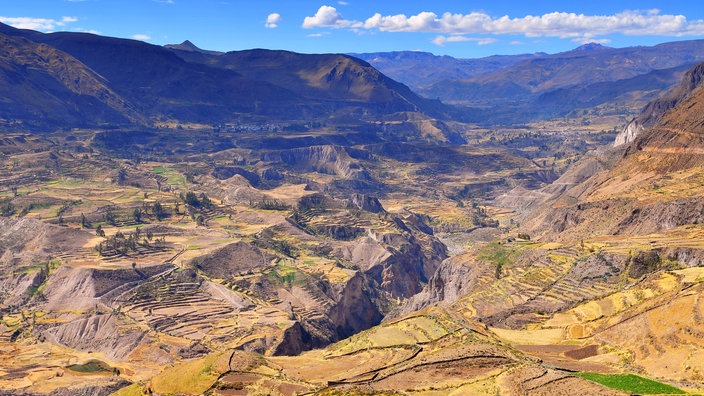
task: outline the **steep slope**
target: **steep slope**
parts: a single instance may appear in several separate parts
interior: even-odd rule
[[[207,123],[232,119],[232,113],[248,113],[273,116],[284,116],[288,112],[281,112],[281,108],[290,108],[293,103],[300,102],[300,98],[289,90],[269,84],[252,81],[234,72],[185,62],[166,49],[138,41],[120,39],[77,33],[60,32],[40,36],[33,39],[56,47],[71,54],[105,77],[116,90],[138,105],[140,111],[153,118],[163,117],[186,121]],[[303,102],[301,111],[305,111],[306,106]]]
[[[598,372],[609,378],[617,372],[632,372],[701,393],[702,385],[702,310],[704,251],[704,203],[702,186],[704,159],[704,90],[697,86],[702,74],[702,64],[689,71],[682,85],[688,92],[649,129],[623,150],[611,149],[578,164],[551,188],[542,190],[549,200],[524,217],[520,231],[531,236],[532,241],[507,238],[478,248],[444,261],[422,292],[414,296],[399,311],[406,313],[437,304],[486,323],[496,335],[516,348],[538,358],[547,365],[571,371]]]
[[[199,62],[237,72],[255,81],[262,81],[287,88],[302,95],[310,100],[322,100],[332,112],[344,106],[352,105],[372,114],[379,115],[405,111],[426,113],[433,116],[439,116],[448,110],[438,102],[420,98],[407,87],[387,77],[364,61],[343,54],[332,54],[312,55],[281,51],[257,49],[253,50],[229,52],[221,56],[211,56],[198,52],[177,50],[175,53],[188,61]]]
[[[704,159],[704,91],[698,85],[704,72],[704,65],[700,64],[688,72],[681,86],[675,92],[681,97],[685,91],[684,98],[674,100],[677,104],[662,115],[653,127],[640,135],[626,148],[622,158],[610,168],[597,174],[568,190],[550,205],[550,209],[543,208],[526,223],[532,230],[550,237],[573,238],[580,233],[583,237],[591,235],[629,233],[648,234],[688,224],[700,224],[698,208],[701,204],[699,180]],[[653,106],[649,106],[642,118],[654,117]]]
[[[684,156],[668,159],[661,157],[649,159],[650,166],[661,168],[674,161],[684,164],[698,161],[690,154],[698,152],[699,141],[674,137],[672,129],[691,137],[686,131],[701,129],[698,125],[700,117],[696,112],[698,104],[704,69],[704,64],[698,64],[686,72],[679,85],[647,104],[641,113],[625,126],[621,133],[616,136],[613,148],[606,147],[589,154],[570,168],[551,185],[539,190],[529,191],[518,189],[498,198],[496,202],[499,206],[508,207],[523,213],[541,203],[549,202],[549,207],[571,207],[579,200],[592,193],[597,185],[613,183],[616,176],[624,183],[613,191],[613,196],[622,193],[630,198],[635,184],[650,182],[656,184],[655,175],[649,174],[650,168],[644,168],[644,164],[634,159],[633,155],[639,151],[660,152],[670,151],[673,155],[679,150]],[[686,109],[674,110],[675,106],[686,100],[692,101]],[[657,124],[668,111],[675,112],[661,125]],[[678,147],[654,147],[644,148],[645,141],[649,145],[678,145]],[[643,140],[634,146],[623,146],[636,140],[642,134]],[[541,226],[533,225],[534,229],[546,232]],[[551,211],[544,207],[542,211],[536,211],[544,214]],[[555,232],[560,232],[564,227],[556,226]],[[635,179],[629,184],[623,181],[631,178]],[[609,174],[618,168],[620,173]],[[667,199],[661,192],[660,199]],[[582,205],[580,211],[588,206]],[[651,132],[645,132],[649,127]]]
[[[671,87],[674,82],[681,80],[683,74],[692,68],[693,64],[687,64],[666,69],[659,69],[629,78],[612,81],[605,81],[552,90],[540,95],[534,102],[532,106],[535,110],[542,109],[542,114],[551,115],[564,114],[576,108],[584,109],[598,106],[604,103],[605,98],[614,103],[637,103],[646,100],[655,100],[661,95],[662,91]]]
[[[23,99],[3,115],[14,115],[22,123],[43,112],[58,114],[46,120],[48,124],[78,126],[76,119],[83,119],[83,124],[95,125],[100,121],[115,123],[123,118],[132,123],[151,123],[171,121],[216,125],[248,120],[320,121],[358,124],[400,112],[422,113],[432,117],[447,116],[449,110],[439,102],[420,98],[403,85],[388,78],[365,62],[343,55],[305,55],[279,51],[256,50],[222,54],[201,50],[189,43],[167,49],[139,41],[105,37],[84,33],[62,32],[46,34],[1,25],[0,32],[12,40],[42,51],[51,51],[75,58],[76,67],[69,65],[60,69],[53,60],[51,70],[40,62],[28,71],[21,69],[27,92],[7,85],[20,78],[6,74],[26,61],[13,57],[22,55],[15,51],[6,52],[5,92],[11,92]],[[31,70],[43,69],[62,86],[56,87]],[[82,73],[94,80],[84,77],[80,86],[72,73]],[[60,99],[54,99],[59,89],[68,89],[70,94],[60,94]],[[116,113],[101,118],[99,113],[109,111]],[[81,72],[78,64],[89,71]],[[58,111],[62,104],[65,111]],[[36,110],[21,111],[25,108]]]
[[[0,117],[9,121],[28,122],[35,125],[64,123],[78,125],[113,122],[118,123],[138,122],[142,119],[126,100],[112,90],[105,79],[71,56],[47,45],[35,43],[20,37],[11,37],[0,33],[0,46],[4,49],[0,55],[0,100],[4,104],[0,110]],[[82,109],[91,109],[90,113]]]
[[[476,322],[435,308],[401,319],[388,322],[321,350],[308,352],[296,357],[272,357],[264,359],[238,351],[230,351],[191,363],[168,368],[149,382],[150,389],[157,393],[189,394],[202,393],[219,395],[236,394],[279,394],[288,395],[312,393],[328,395],[359,394],[519,394],[532,395],[561,394],[572,391],[593,395],[623,395],[618,392],[539,364],[516,350],[500,342],[492,333]],[[177,376],[200,371],[209,364],[215,374],[202,380],[197,389],[192,381],[173,381]]]
[[[112,89],[134,105],[135,110],[147,118],[158,119],[163,118],[181,120],[187,122],[203,122],[230,121],[235,113],[281,114],[280,108],[286,104],[295,103],[300,100],[295,94],[283,88],[264,83],[255,83],[234,72],[222,70],[185,62],[166,49],[138,41],[104,37],[90,34],[62,32],[47,34],[10,28],[4,25],[2,30],[6,35],[23,36],[35,42],[50,46],[71,55],[100,75]],[[88,109],[79,107],[79,111],[87,113]]]
[[[39,286],[45,282],[50,272],[58,263],[52,260],[59,254],[72,249],[79,249],[91,236],[78,230],[69,230],[30,219],[10,219],[2,217],[0,221],[0,273],[1,277],[0,286],[0,310],[10,307],[21,306],[31,299]]]
[[[610,149],[592,155],[577,163],[552,185],[535,192],[519,189],[496,200],[495,204],[520,211],[529,210],[522,219],[521,231],[542,242],[537,244],[507,240],[481,247],[443,262],[424,290],[412,298],[399,312],[406,313],[431,305],[453,306],[457,310],[468,310],[477,318],[491,325],[518,328],[543,322],[546,314],[560,312],[580,302],[602,297],[621,289],[625,283],[636,284],[642,277],[659,270],[699,266],[704,263],[704,250],[701,243],[704,205],[702,186],[704,158],[704,90],[697,87],[704,70],[701,64],[688,72],[677,92],[687,92],[675,107],[664,113],[654,127],[642,134],[624,150]]]
[[[195,52],[213,55],[221,55],[225,53],[218,51],[211,51],[202,49],[197,46],[189,40],[186,40],[180,44],[173,44],[163,46],[166,48],[179,50],[186,51]]]
[[[627,125],[619,136],[617,136],[614,146],[618,146],[632,141],[642,132],[646,129],[653,127],[660,118],[669,110],[673,108],[690,95],[695,90],[704,84],[704,65],[700,64],[687,71],[680,84],[665,95],[650,102],[639,115]]]

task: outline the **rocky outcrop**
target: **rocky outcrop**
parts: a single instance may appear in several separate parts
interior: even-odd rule
[[[266,161],[281,162],[288,165],[298,172],[309,172],[313,171],[326,174],[330,174],[340,176],[348,179],[363,180],[370,180],[370,176],[357,160],[350,156],[346,148],[338,146],[324,145],[298,148],[271,153],[263,154],[261,160]]]
[[[102,352],[108,359],[119,361],[124,360],[140,344],[146,333],[135,324],[130,326],[125,317],[115,314],[97,314],[38,331],[40,335],[52,342],[82,351]]]
[[[661,266],[661,260],[660,255],[655,251],[652,250],[640,252],[634,257],[631,260],[628,273],[631,278],[639,278],[644,275],[654,272]]]
[[[336,254],[350,261],[362,271],[376,281],[381,289],[393,296],[407,298],[419,292],[435,271],[438,266],[447,256],[447,248],[441,243],[430,239],[422,242],[411,234],[384,234],[378,235],[370,232],[370,236],[359,239],[353,244],[339,249]]]
[[[82,247],[91,236],[88,232],[69,228],[61,227],[45,223],[38,220],[26,218],[0,218],[0,269],[12,266],[34,264],[47,261],[64,252],[68,252]]]
[[[244,176],[237,174],[227,179],[222,187],[216,185],[224,191],[224,197],[223,201],[229,204],[247,204],[257,202],[262,202],[268,198],[266,194],[255,188],[249,182]]]
[[[674,88],[665,95],[647,104],[641,113],[624,127],[623,131],[616,137],[614,144],[615,147],[631,142],[644,131],[653,127],[662,118],[665,113],[674,108],[683,101],[704,84],[704,62],[689,70],[685,75],[678,86]]]
[[[336,254],[342,257],[343,259],[348,260],[363,270],[370,268],[378,263],[382,262],[391,257],[392,253],[385,249],[383,245],[378,242],[376,235],[372,234],[370,236],[364,237],[357,240],[352,244],[347,245],[342,248],[339,248]]]
[[[635,140],[638,135],[645,129],[639,122],[636,118],[626,125],[622,131],[616,136],[613,146],[616,147],[629,143]]]
[[[357,209],[373,213],[379,213],[385,211],[381,203],[376,197],[372,197],[364,194],[354,194],[349,201],[348,207],[351,209]]]
[[[55,271],[48,280],[42,294],[47,300],[43,307],[48,310],[72,310],[85,312],[95,309],[99,302],[96,296],[95,286],[92,277],[92,270],[87,268],[74,268],[63,266]]]
[[[704,266],[704,249],[677,247],[671,247],[662,249],[661,256],[671,261],[677,262],[679,265],[687,267]]]
[[[336,240],[353,240],[360,236],[365,234],[365,230],[363,228],[346,225],[313,225],[308,227],[308,229],[318,235],[323,235]]]
[[[33,272],[24,272],[8,274],[0,279],[0,305],[9,306],[20,306],[27,302],[33,295],[32,291],[37,289],[46,279],[46,272],[42,269],[29,269]]]
[[[646,234],[674,228],[686,224],[700,224],[704,223],[704,201],[697,199],[681,199],[669,202],[656,203],[646,206],[633,209],[629,215],[619,223],[612,233],[625,234]]]
[[[188,265],[202,271],[210,277],[218,279],[227,279],[240,274],[247,273],[248,271],[259,270],[268,266],[274,257],[255,247],[248,243],[240,241],[225,246],[210,253],[191,260]]]
[[[381,311],[381,307],[374,301],[378,299],[376,284],[370,282],[366,277],[358,273],[349,280],[345,286],[340,298],[329,313],[330,320],[333,325],[337,339],[345,338],[371,327],[381,322],[383,315]]]
[[[453,257],[444,261],[430,279],[422,291],[410,298],[399,310],[398,315],[402,316],[430,306],[447,306],[457,300],[465,294],[471,291],[477,283],[480,276],[486,275],[487,271],[492,271],[488,266],[483,266],[475,262],[472,255],[463,255]]]
[[[247,170],[240,167],[226,166],[218,166],[213,169],[212,176],[219,180],[226,180],[231,178],[236,175],[239,175],[243,177],[253,186],[258,186],[260,182],[260,178],[258,174]]]
[[[302,352],[313,348],[313,341],[311,336],[299,322],[295,322],[292,326],[286,329],[283,334],[281,340],[277,345],[273,347],[273,355],[284,356],[294,356],[299,354]]]

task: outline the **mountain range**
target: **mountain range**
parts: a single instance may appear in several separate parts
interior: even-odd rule
[[[593,43],[584,45],[573,50],[556,54],[539,53],[469,59],[457,59],[446,56],[441,57],[426,53],[404,52],[355,54],[391,77],[405,83],[422,95],[463,106],[491,109],[493,122],[517,122],[563,116],[577,110],[593,109],[598,106],[609,106],[610,110],[624,114],[636,113],[646,104],[657,97],[659,92],[678,83],[685,71],[704,59],[704,39],[659,44],[651,47],[612,48]],[[488,122],[476,115],[477,121]],[[625,103],[631,108],[624,112]]]
[[[0,34],[7,51],[3,52],[1,77],[4,106],[0,116],[7,123],[21,124],[29,128],[65,126],[127,125],[131,124],[144,125],[169,121],[214,125],[235,122],[243,118],[309,121],[340,118],[348,121],[377,117],[398,112],[416,112],[440,116],[446,109],[438,102],[421,98],[404,86],[388,78],[364,62],[346,55],[303,55],[280,51],[251,51],[219,55],[202,51],[195,52],[157,46],[138,41],[104,37],[91,34],[63,32],[47,34],[0,25]],[[301,70],[309,71],[309,75],[302,75]]]
[[[0,113],[4,124],[21,125],[28,129],[64,126],[103,126],[154,125],[160,123],[190,123],[214,125],[255,120],[270,119],[292,122],[327,122],[333,124],[354,124],[386,117],[395,122],[402,113],[416,113],[432,119],[468,121],[487,124],[516,123],[596,111],[630,116],[663,90],[676,84],[687,69],[704,58],[704,40],[683,41],[648,47],[610,48],[590,43],[571,51],[552,55],[543,53],[464,59],[414,52],[308,55],[284,51],[252,50],[225,53],[200,49],[191,42],[161,47],[137,41],[105,37],[84,33],[59,32],[47,34],[0,25],[0,34],[7,51],[3,53],[0,80],[5,105]],[[448,106],[436,99],[459,106]]]

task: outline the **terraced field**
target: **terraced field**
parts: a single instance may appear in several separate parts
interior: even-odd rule
[[[8,148],[0,173],[0,352],[12,362],[0,370],[0,386],[16,393],[45,393],[97,386],[102,393],[133,394],[388,394],[572,394],[619,395],[627,391],[573,375],[586,372],[609,376],[633,374],[691,392],[702,391],[703,286],[704,234],[697,195],[702,175],[691,169],[662,173],[644,171],[630,177],[624,168],[616,168],[617,177],[606,180],[597,163],[594,175],[578,175],[537,192],[556,177],[555,169],[567,166],[565,157],[549,168],[542,148],[521,148],[524,157],[502,149],[477,134],[477,145],[451,146],[386,142],[351,146],[282,142],[261,151],[242,147],[269,136],[228,136],[239,144],[222,151],[162,147],[139,155],[123,148],[93,148],[94,131],[76,131],[76,140],[57,135]],[[521,218],[527,208],[545,201],[552,211]],[[103,369],[86,374],[72,368],[95,367]],[[671,155],[652,149],[647,155]],[[579,177],[591,184],[580,188]]]
[[[4,231],[0,235],[8,249],[1,269],[10,275],[6,282],[14,286],[1,299],[0,339],[9,348],[19,341],[56,344],[64,354],[74,350],[81,356],[91,357],[119,370],[125,381],[145,381],[165,366],[236,348],[265,355],[292,354],[333,342],[378,323],[386,312],[399,303],[399,299],[416,291],[446,254],[423,219],[409,212],[400,215],[387,212],[376,199],[360,194],[344,199],[313,191],[300,182],[257,188],[239,175],[218,180],[202,160],[183,163],[123,160],[84,150],[83,141],[75,141],[52,153],[13,153],[14,169],[0,171],[0,185],[12,185],[24,173],[24,187],[2,193],[11,201],[12,219],[1,219]],[[19,365],[6,388],[40,392],[67,386],[59,377],[34,376],[32,367]],[[308,175],[323,180],[331,176],[313,172]],[[48,159],[52,168],[38,173]],[[37,348],[27,347],[27,354],[39,353]],[[214,166],[230,166],[227,158]]]

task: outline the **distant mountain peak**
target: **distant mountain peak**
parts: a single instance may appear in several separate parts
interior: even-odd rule
[[[580,46],[574,49],[573,51],[594,51],[599,50],[610,49],[610,47],[605,46],[595,42],[591,42]]]
[[[213,55],[220,55],[224,52],[204,50],[197,46],[189,40],[185,40],[180,44],[168,44],[163,47],[174,50],[178,50],[191,52],[195,52]]]

